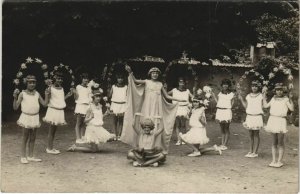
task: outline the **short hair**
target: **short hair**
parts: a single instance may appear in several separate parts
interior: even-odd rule
[[[88,73],[83,73],[80,75],[81,79],[89,79],[89,77]]]
[[[146,118],[142,120],[141,121],[140,123],[142,128],[146,128],[144,127],[149,126],[151,129],[152,131],[154,128],[154,121],[153,123],[152,119],[148,118]]]
[[[221,82],[221,86],[225,85],[229,85],[227,86],[231,87],[231,81],[228,79],[223,79]]]

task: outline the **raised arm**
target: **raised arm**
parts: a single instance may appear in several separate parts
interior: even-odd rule
[[[291,91],[289,94],[289,101],[287,101],[287,106],[290,111],[294,111],[294,104],[292,98],[293,100],[293,94]]]
[[[20,90],[16,89],[13,94],[14,99],[13,104],[13,109],[16,110],[18,109],[21,103],[23,98],[23,94],[18,91]]]
[[[160,128],[162,129],[157,130],[154,134],[155,137],[162,133],[164,130],[164,128]]]
[[[146,83],[145,80],[137,80],[134,76],[130,66],[129,65],[125,65],[125,69],[129,74],[129,76],[132,76],[133,80],[136,84],[145,84]]]
[[[241,102],[244,108],[248,107],[247,106],[247,101],[240,95],[242,94],[238,94],[238,98]]]
[[[271,104],[271,100],[268,104],[266,97],[266,93],[263,93],[263,107],[265,108],[269,108]]]

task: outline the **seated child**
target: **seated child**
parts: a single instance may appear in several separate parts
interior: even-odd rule
[[[133,149],[129,151],[127,158],[133,160],[133,166],[137,167],[138,166],[152,166],[157,167],[158,163],[162,163],[165,161],[166,157],[162,152],[162,148],[154,147],[155,142],[157,137],[164,129],[154,130],[155,126],[153,121],[149,118],[146,118],[141,121],[141,120],[136,118],[136,116],[140,116],[139,114],[135,114],[134,121],[133,129],[134,129],[138,136],[137,141],[138,139],[138,147]],[[140,124],[141,128],[139,127],[139,120]]]

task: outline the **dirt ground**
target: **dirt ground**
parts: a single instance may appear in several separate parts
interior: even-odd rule
[[[120,142],[111,142],[104,145],[101,152],[95,154],[89,153],[73,153],[64,151],[75,141],[74,122],[74,115],[68,112],[67,117],[69,125],[58,129],[54,146],[63,152],[59,155],[50,155],[45,153],[45,145],[47,134],[47,125],[43,124],[38,133],[35,151],[37,156],[44,160],[40,163],[30,163],[25,165],[20,163],[20,150],[21,130],[15,123],[17,116],[11,117],[11,122],[2,122],[1,167],[1,192],[199,192],[258,193],[298,193],[298,128],[290,125],[286,141],[286,152],[284,158],[285,166],[279,169],[267,167],[271,160],[271,135],[262,130],[261,134],[261,142],[258,158],[245,158],[244,156],[248,151],[248,131],[244,129],[240,123],[232,123],[229,150],[224,151],[222,155],[208,154],[197,157],[185,157],[191,150],[185,145],[175,147],[175,141],[171,142],[170,150],[166,163],[162,166],[157,167],[137,168],[133,167],[126,157],[129,146]],[[207,130],[210,141],[208,146],[220,143],[220,132],[218,124],[209,121]],[[111,120],[108,116],[105,127],[110,128]]]

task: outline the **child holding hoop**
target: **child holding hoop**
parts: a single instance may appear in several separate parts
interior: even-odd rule
[[[249,93],[246,97],[246,101],[239,92],[238,97],[239,98],[242,104],[246,109],[247,116],[245,121],[243,124],[244,127],[249,130],[250,142],[250,148],[248,153],[244,156],[250,158],[258,157],[258,151],[260,140],[259,134],[259,130],[263,128],[263,97],[261,92],[260,91],[262,86],[260,82],[257,80],[255,80],[251,82],[251,93]]]
[[[272,133],[273,142],[272,145],[272,161],[269,165],[270,167],[274,167],[278,168],[283,166],[282,160],[284,155],[284,143],[285,133],[287,133],[287,121],[286,119],[288,110],[293,111],[294,111],[294,105],[292,99],[293,96],[291,92],[289,93],[289,97],[284,96],[284,87],[283,83],[276,83],[275,86],[274,91],[275,89],[275,94],[272,99],[268,102],[267,103],[266,94],[265,92],[263,96],[264,107],[266,108],[270,108],[270,116],[268,120],[267,125],[265,129],[268,132]],[[276,162],[276,154],[278,150],[278,159]]]
[[[118,140],[120,138],[122,131],[123,124],[124,114],[126,110],[127,87],[127,85],[125,85],[124,78],[121,74],[117,74],[116,77],[117,83],[113,85],[110,91],[109,97],[111,98],[111,104],[110,109],[113,113],[114,117],[114,126],[116,137],[115,141],[116,140]]]
[[[30,161],[37,162],[41,162],[42,160],[33,156],[34,145],[36,138],[37,128],[39,128],[41,124],[39,118],[39,113],[40,107],[39,103],[46,107],[48,100],[48,96],[49,90],[45,90],[45,101],[41,96],[36,90],[36,77],[33,75],[27,75],[26,79],[26,89],[21,92],[17,89],[14,91],[13,96],[14,97],[13,106],[14,110],[17,110],[21,104],[21,110],[22,112],[17,122],[17,124],[23,128],[22,142],[21,151],[21,163],[26,164]],[[28,152],[28,157],[26,157],[26,150],[27,144],[29,149]]]
[[[63,86],[62,88],[63,78],[63,73],[57,70],[54,74],[54,83],[48,88],[50,92],[49,91],[48,96],[49,100],[48,107],[45,117],[44,116],[43,121],[49,124],[50,124],[49,129],[47,146],[46,151],[46,153],[51,154],[58,154],[61,152],[58,150],[53,148],[53,144],[56,131],[58,126],[62,125],[66,125],[64,110],[66,106],[66,104],[65,100],[71,96],[73,95],[72,89],[65,97]]]
[[[230,89],[231,85],[231,81],[228,79],[223,79],[221,83],[221,87],[222,87],[221,91],[218,95],[218,99],[212,91],[212,95],[214,99],[217,103],[216,107],[217,107],[216,115],[215,119],[219,121],[220,126],[222,135],[222,142],[220,146],[221,150],[227,150],[228,148],[227,146],[229,138],[230,132],[229,128],[232,118],[232,110],[234,94]]]
[[[189,89],[187,89],[185,85],[185,81],[183,77],[179,77],[181,78],[178,78],[178,88],[175,88],[168,92],[168,94],[178,99],[185,100],[185,102],[179,102],[173,101],[173,105],[174,104],[178,103],[179,105],[176,113],[175,128],[177,136],[177,143],[174,145],[180,145],[185,143],[183,142],[182,142],[179,136],[180,131],[181,133],[186,131],[188,126],[187,125],[188,116],[190,111],[189,106],[188,108],[189,103],[189,99],[190,99],[194,98]]]
[[[91,101],[91,96],[90,98],[91,92],[91,90],[89,86],[88,88],[89,78],[87,73],[83,73],[80,75],[81,79],[81,84],[77,85],[75,90],[74,91],[74,96],[76,104],[75,110],[76,120],[75,133],[76,131],[76,143],[83,143],[85,142],[81,139],[84,135],[84,119],[86,115],[87,110]]]

